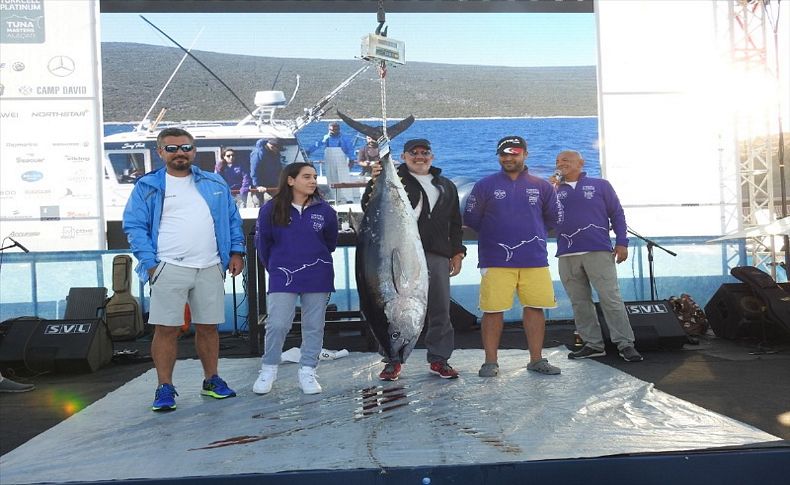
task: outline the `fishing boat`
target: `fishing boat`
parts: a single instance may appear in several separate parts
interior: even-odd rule
[[[245,118],[235,123],[200,122],[165,122],[166,109],[161,110],[156,119],[150,120],[147,115],[132,131],[113,134],[104,137],[104,196],[105,216],[108,221],[121,220],[123,210],[136,180],[144,174],[162,167],[164,163],[157,153],[156,137],[163,128],[178,127],[189,131],[196,140],[196,155],[194,163],[203,170],[212,171],[220,159],[222,149],[232,148],[240,161],[247,161],[258,140],[277,137],[284,148],[280,154],[282,165],[310,160],[297,139],[297,132],[309,124],[320,119],[329,107],[332,100],[359,75],[370,66],[364,65],[295,120],[276,119],[277,110],[287,107],[299,88],[298,76],[296,87],[290,99],[286,100],[283,91],[270,90],[257,92],[254,99],[255,107]],[[321,162],[314,162],[319,170],[319,190],[330,202],[335,202],[336,183],[354,186],[364,185],[364,179],[356,176],[349,180],[330,180],[324,175]],[[257,208],[249,207],[241,209],[242,218],[248,219],[257,217]]]

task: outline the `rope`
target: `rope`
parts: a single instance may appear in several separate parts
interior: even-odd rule
[[[386,76],[387,70],[385,61],[380,61],[379,69],[380,83],[381,108],[382,116],[382,132],[384,137],[388,139],[387,128],[386,96]]]

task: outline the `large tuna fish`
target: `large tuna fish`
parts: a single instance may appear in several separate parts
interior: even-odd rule
[[[391,360],[405,362],[414,347],[423,327],[427,307],[428,287],[428,275],[426,262],[417,225],[410,202],[389,154],[389,139],[383,135],[381,129],[367,126],[338,113],[342,119],[354,129],[379,140],[382,171],[375,181],[370,199],[357,231],[356,260],[356,277],[361,309],[380,346],[380,351]],[[388,135],[393,137],[406,129],[414,120],[412,116],[388,128]]]

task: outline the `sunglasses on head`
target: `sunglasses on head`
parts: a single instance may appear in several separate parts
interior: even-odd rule
[[[412,156],[419,156],[417,155],[427,156],[431,155],[431,151],[429,150],[410,150],[408,153]]]
[[[194,148],[194,144],[184,144],[178,145],[173,144],[169,145],[161,146],[161,147],[165,152],[172,153],[176,153],[179,149],[184,152],[191,152]]]

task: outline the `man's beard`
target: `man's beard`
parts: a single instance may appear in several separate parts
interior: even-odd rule
[[[167,167],[174,171],[179,172],[185,172],[189,171],[191,166],[191,162],[186,158],[182,158],[178,157],[180,158],[173,159],[167,163]]]

